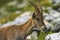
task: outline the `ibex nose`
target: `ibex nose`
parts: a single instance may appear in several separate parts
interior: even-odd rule
[[[47,29],[47,27],[43,26],[41,26],[40,30],[41,32],[45,32]]]
[[[46,31],[47,29],[47,27],[44,27],[43,31]]]
[[[48,30],[47,26],[46,28],[45,26],[43,30],[42,28],[43,32],[47,32]]]

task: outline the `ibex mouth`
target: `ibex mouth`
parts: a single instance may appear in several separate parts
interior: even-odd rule
[[[31,31],[36,31],[38,34],[39,35],[41,31],[37,28],[33,28],[34,29]]]

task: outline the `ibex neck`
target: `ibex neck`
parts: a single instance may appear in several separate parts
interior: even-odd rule
[[[34,26],[35,25],[33,19],[31,17],[26,23],[21,26],[23,28],[21,28],[24,33],[27,34],[29,33]]]

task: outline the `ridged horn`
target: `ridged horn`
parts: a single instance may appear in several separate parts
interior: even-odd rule
[[[36,13],[39,13],[37,14],[42,13],[42,6],[37,4],[30,1],[28,1],[33,7],[34,5],[34,7],[36,11]]]

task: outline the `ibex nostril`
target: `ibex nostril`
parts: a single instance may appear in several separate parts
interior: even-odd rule
[[[44,27],[43,31],[46,31],[47,29],[48,28]]]
[[[47,30],[47,27],[45,27],[45,30]]]

